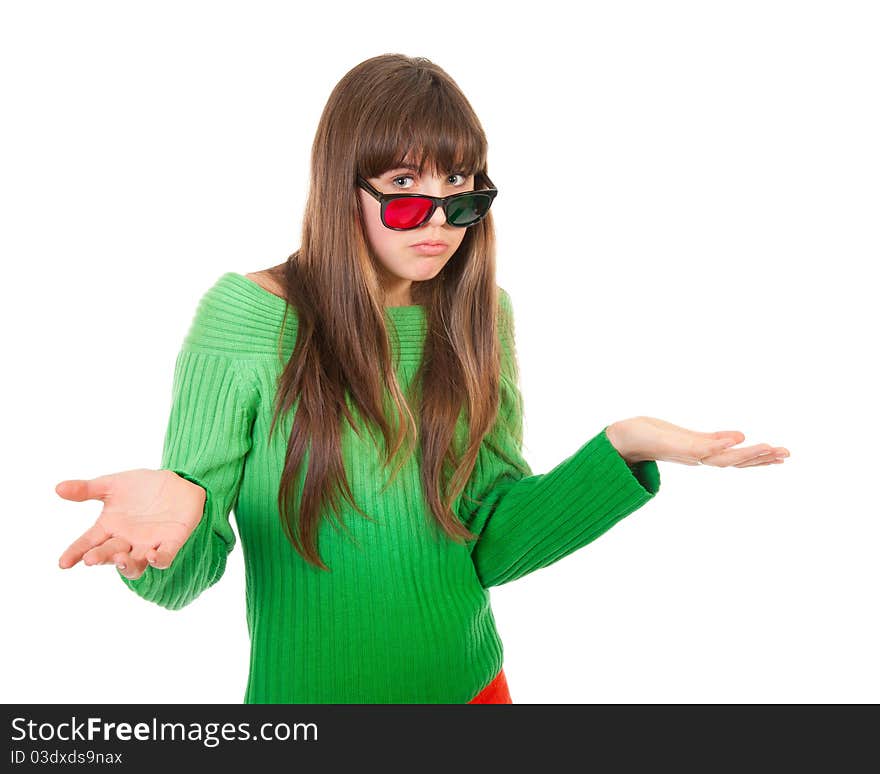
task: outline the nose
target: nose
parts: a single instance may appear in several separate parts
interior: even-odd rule
[[[445,212],[442,207],[438,206],[435,210],[430,219],[423,225],[427,225],[444,226],[446,222]]]

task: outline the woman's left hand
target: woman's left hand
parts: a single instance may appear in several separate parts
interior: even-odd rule
[[[731,448],[744,441],[744,434],[738,431],[697,432],[651,417],[639,416],[613,423],[607,427],[607,438],[629,464],[647,460],[666,461],[690,465],[711,465],[721,467],[746,467],[780,463],[790,455],[787,449],[764,443],[748,447]]]

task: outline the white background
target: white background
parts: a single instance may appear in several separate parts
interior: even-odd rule
[[[99,516],[100,502],[65,502],[53,490],[58,481],[159,465],[175,357],[200,297],[225,271],[250,272],[280,263],[298,247],[312,139],[323,105],[338,80],[362,59],[388,52],[429,57],[458,81],[490,138],[490,174],[497,186],[498,281],[513,297],[526,417],[526,455],[536,472],[546,472],[612,421],[647,414],[699,431],[740,430],[747,445],[765,442],[791,450],[785,464],[742,470],[660,463],[661,490],[653,500],[577,553],[491,593],[514,703],[671,702],[875,702],[880,701],[876,463],[878,205],[880,201],[879,27],[874,3],[812,2],[466,3],[466,17],[441,4],[417,3],[396,16],[371,3],[5,2],[0,17],[2,88],[0,212],[4,281],[5,531],[3,573],[3,702],[242,702],[248,666],[242,550],[238,543],[222,580],[178,613],[145,602],[125,587],[112,566],[57,568],[60,553]]]

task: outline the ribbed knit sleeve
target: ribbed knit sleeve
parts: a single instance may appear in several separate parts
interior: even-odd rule
[[[535,475],[522,455],[523,401],[518,386],[512,306],[508,295],[502,288],[500,296],[503,324],[499,327],[502,346],[501,392],[498,422],[484,440],[462,502],[478,501],[465,516],[465,524],[480,538],[472,544],[472,559],[483,588],[504,584],[555,562],[591,542],[618,522],[653,498],[660,486],[659,468],[654,460],[629,465],[609,441],[605,428],[550,471]]]
[[[159,569],[148,565],[139,579],[120,578],[142,598],[171,610],[182,608],[219,580],[225,570],[227,557],[235,545],[235,535],[229,522],[229,514],[236,500],[242,479],[244,460],[251,446],[251,432],[257,405],[257,391],[242,374],[247,368],[232,356],[236,353],[223,350],[222,327],[235,321],[212,314],[213,300],[209,292],[201,301],[190,331],[177,357],[173,379],[171,408],[165,436],[160,469],[170,470],[205,489],[206,498],[201,519],[167,569]]]

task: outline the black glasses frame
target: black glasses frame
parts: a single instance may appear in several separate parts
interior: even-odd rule
[[[384,194],[379,191],[360,175],[357,176],[358,185],[381,203],[380,212],[383,225],[391,230],[404,231],[412,230],[421,226],[431,218],[438,207],[442,207],[448,223],[448,206],[463,197],[478,194],[484,194],[490,197],[485,213],[471,223],[461,227],[449,222],[449,225],[461,228],[467,228],[476,224],[486,217],[494,200],[498,193],[497,189],[485,173],[477,173],[476,177],[483,179],[490,187],[466,191],[444,197],[437,197],[424,194],[410,193],[404,193]],[[392,201],[404,198],[415,198],[430,199],[431,207],[422,221],[415,225],[407,228],[395,227],[390,226],[386,223],[385,214],[388,204]]]

